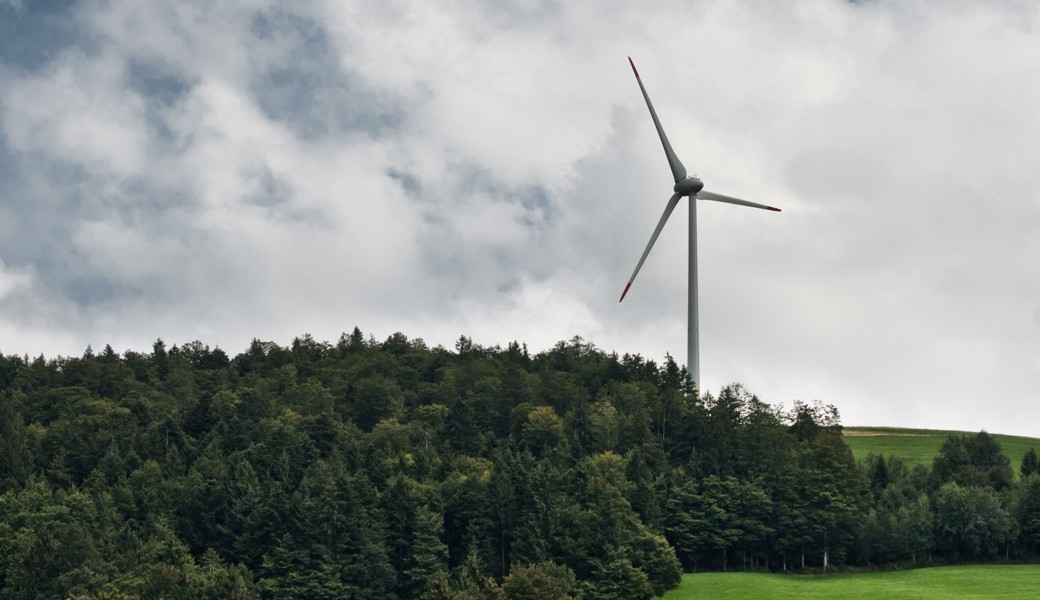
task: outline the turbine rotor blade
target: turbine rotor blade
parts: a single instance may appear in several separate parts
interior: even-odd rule
[[[682,195],[677,193],[671,197],[666,206],[663,214],[637,264],[620,298],[619,303],[623,300],[657,239],[670,215],[674,209]]]
[[[629,57],[629,61],[649,110],[665,151],[670,167],[676,182],[686,178],[687,174],[685,167],[675,154],[671,147],[653,106],[631,58]]]
[[[715,201],[773,211],[780,212],[781,209],[774,207],[719,194],[702,189],[695,195],[698,199]]]

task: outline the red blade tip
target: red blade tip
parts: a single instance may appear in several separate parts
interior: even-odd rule
[[[779,212],[781,212],[781,209],[775,207],[769,206],[767,206],[767,210]]]
[[[631,280],[626,286],[623,292],[619,301],[620,302],[622,301],[629,290],[631,286]]]
[[[628,57],[631,66],[636,77],[639,78],[639,76],[633,61],[632,61],[631,57]]]

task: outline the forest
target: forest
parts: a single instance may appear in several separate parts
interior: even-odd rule
[[[815,572],[834,569],[884,569],[964,562],[1036,562],[1040,548],[1040,477],[1036,452],[1030,451],[1016,474],[995,439],[985,432],[947,438],[931,467],[873,455],[858,464],[843,440],[838,409],[816,401],[770,406],[737,383],[713,393],[699,393],[670,356],[660,364],[636,355],[608,353],[577,337],[533,355],[520,343],[484,348],[463,335],[450,350],[396,333],[381,342],[355,328],[332,345],[304,334],[287,346],[257,340],[235,357],[197,341],[170,346],[157,339],[150,353],[87,350],[79,357],[0,355],[0,599],[92,599],[419,598],[428,600],[569,598],[635,600],[656,597],[677,585],[682,572],[740,570]]]

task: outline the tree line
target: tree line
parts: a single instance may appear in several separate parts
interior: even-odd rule
[[[606,353],[577,337],[533,356],[519,343],[484,348],[463,335],[451,350],[397,333],[380,342],[356,329],[332,344],[303,335],[287,346],[257,340],[235,357],[196,341],[169,348],[159,339],[149,353],[86,350],[82,357],[0,356],[0,599],[234,598],[650,599],[677,585],[682,571],[756,569],[777,571],[922,565],[953,561],[1036,560],[1040,546],[1040,478],[1035,451],[1028,453],[1017,478],[995,438],[985,433],[948,438],[931,468],[873,455],[858,464],[844,441],[838,412],[832,405],[796,402],[789,408],[768,405],[739,385],[699,394],[670,356],[660,364],[637,355]]]

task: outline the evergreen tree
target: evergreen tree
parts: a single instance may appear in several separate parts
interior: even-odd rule
[[[501,586],[505,600],[567,600],[575,597],[577,584],[573,571],[564,566],[549,562],[528,565],[522,564],[516,564],[511,567]]]
[[[166,379],[170,371],[169,358],[163,339],[159,338],[153,345],[152,361],[154,366],[157,377],[162,381]]]
[[[419,597],[428,590],[431,582],[444,577],[448,571],[448,549],[442,538],[444,530],[443,516],[428,505],[422,505],[417,508],[415,516],[415,526],[412,545],[407,567],[402,572],[402,597]]]
[[[1020,468],[1020,475],[1023,480],[1034,474],[1040,474],[1040,461],[1034,448],[1030,447],[1023,456]]]
[[[952,435],[945,440],[933,462],[933,473],[939,486],[951,481],[963,486],[991,486],[998,491],[1010,485],[1013,479],[1013,474],[1008,457],[1003,454],[1000,444],[993,436],[983,430],[973,436]]]
[[[589,576],[581,581],[581,598],[589,600],[648,600],[654,596],[654,591],[647,574],[634,566],[626,553],[617,548],[607,547],[603,558],[596,558],[591,561]]]
[[[633,355],[606,354],[579,337],[532,356],[519,343],[483,348],[464,336],[454,351],[395,333],[381,343],[355,329],[334,347],[305,334],[286,347],[256,339],[233,360],[197,340],[169,348],[158,339],[149,354],[86,351],[82,357],[0,357],[0,598],[278,598],[650,598],[674,587],[685,569],[782,569],[854,564],[928,563],[934,551],[951,560],[992,558],[1040,552],[1040,499],[1035,450],[1026,454],[1017,487],[1007,459],[989,433],[947,440],[932,469],[874,455],[858,466],[844,441],[836,408],[798,402],[790,412],[767,405],[737,384],[700,398],[670,356],[660,365]]]
[[[1014,505],[1014,517],[1017,523],[1021,541],[1027,550],[1035,554],[1040,552],[1040,476],[1034,473],[1024,478],[1017,492]]]

